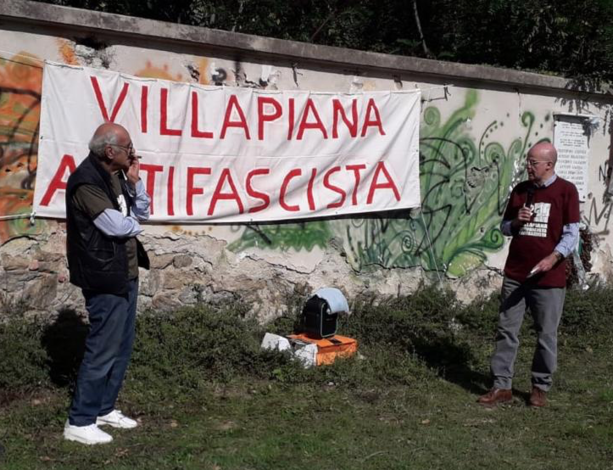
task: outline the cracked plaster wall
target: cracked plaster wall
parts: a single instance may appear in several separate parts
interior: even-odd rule
[[[223,303],[239,300],[247,303],[258,317],[266,320],[282,313],[290,296],[304,295],[324,286],[338,286],[349,298],[408,294],[424,282],[441,282],[455,290],[463,301],[499,288],[508,243],[496,231],[510,185],[522,179],[523,150],[541,138],[553,138],[553,113],[580,113],[598,116],[598,127],[591,138],[589,169],[590,193],[582,208],[583,221],[595,235],[594,272],[603,277],[611,275],[610,199],[605,194],[610,181],[608,175],[611,136],[610,101],[593,96],[588,99],[564,90],[518,92],[515,85],[503,86],[482,81],[480,85],[452,76],[429,78],[427,74],[392,72],[385,69],[335,66],[313,60],[263,58],[241,50],[227,51],[161,40],[153,42],[136,35],[107,32],[85,33],[67,28],[60,34],[50,26],[14,23],[11,28],[0,28],[0,43],[4,44],[0,66],[0,85],[7,100],[0,107],[0,123],[10,131],[4,145],[0,180],[2,214],[27,213],[31,206],[36,157],[37,107],[33,106],[25,118],[18,111],[25,106],[6,90],[23,89],[39,100],[42,60],[114,70],[132,75],[206,84],[274,90],[291,89],[350,92],[423,88],[421,159],[438,161],[441,167],[422,164],[423,213],[259,226],[188,226],[148,225],[142,238],[152,260],[152,271],[141,271],[140,309],[168,310],[200,302]],[[26,220],[0,222],[0,302],[5,311],[18,306],[32,313],[53,314],[63,308],[84,309],[80,291],[69,284],[64,251],[65,231],[62,221],[37,219],[33,226]],[[443,185],[445,191],[428,200],[430,185]],[[458,148],[464,148],[470,159],[458,164]],[[133,26],[140,20],[130,19]]]

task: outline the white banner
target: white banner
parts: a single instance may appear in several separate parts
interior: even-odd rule
[[[297,91],[262,91],[244,88],[212,87],[135,77],[104,70],[71,67],[46,63],[44,71],[39,156],[33,208],[39,216],[65,218],[65,189],[68,176],[88,154],[88,143],[95,129],[106,120],[121,124],[129,131],[137,154],[141,156],[141,176],[152,199],[152,220],[180,222],[234,222],[267,221],[320,217],[418,207],[420,203],[419,168],[420,91],[365,92],[356,94]]]

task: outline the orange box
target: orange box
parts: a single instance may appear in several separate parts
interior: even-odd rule
[[[315,339],[303,334],[297,335],[289,335],[288,338],[295,343],[317,344],[316,366],[332,364],[337,358],[341,357],[345,358],[353,355],[357,352],[358,344],[357,340],[347,337],[336,335],[329,338],[319,339]]]

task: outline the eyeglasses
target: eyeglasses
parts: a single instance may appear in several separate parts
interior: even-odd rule
[[[539,164],[542,163],[551,163],[548,161],[542,161],[528,160],[526,163],[527,166],[530,167],[534,167]]]
[[[108,144],[111,146],[120,148],[124,150],[129,155],[133,154],[134,152],[134,148],[132,143],[131,143],[127,146],[123,146],[116,144]]]

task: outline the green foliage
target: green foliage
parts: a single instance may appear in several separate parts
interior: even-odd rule
[[[48,366],[46,353],[40,342],[42,327],[39,323],[12,316],[8,321],[0,322],[0,394],[37,388],[49,384]]]
[[[497,324],[500,301],[500,294],[496,292],[486,296],[477,298],[472,302],[464,306],[458,313],[457,320],[466,330],[484,335],[493,335]]]
[[[242,306],[232,305],[222,309],[216,309],[205,306],[183,309],[171,314],[160,315],[150,312],[138,316],[136,339],[130,373],[132,379],[142,382],[170,381],[178,388],[194,389],[209,381],[224,381],[247,374],[257,377],[262,369],[262,361],[266,360],[266,355],[260,352],[260,342],[264,332],[255,320],[242,318]]]
[[[359,345],[359,355],[342,360],[338,360],[333,364],[327,366],[305,369],[296,361],[288,361],[281,363],[271,371],[270,379],[286,385],[305,384],[341,387],[351,390],[356,388],[381,386],[387,384],[391,386],[396,385],[414,386],[425,377],[431,377],[433,374],[419,358],[400,349],[391,348],[381,345],[375,346]]]
[[[328,366],[305,370],[287,355],[260,350],[260,343],[266,331],[286,335],[295,331],[304,300],[300,290],[288,303],[288,312],[267,325],[259,325],[255,319],[245,317],[246,307],[239,304],[218,308],[203,306],[187,308],[168,314],[144,313],[138,316],[136,342],[127,381],[133,391],[153,397],[186,396],[212,383],[227,383],[237,380],[256,382],[270,380],[284,384],[315,384],[353,387],[383,384],[404,384],[409,386],[432,374],[439,374],[447,378],[471,376],[488,358],[496,328],[499,298],[496,293],[465,305],[459,303],[452,291],[421,285],[413,295],[370,302],[363,300],[353,302],[352,315],[340,317],[339,334],[357,338],[360,355]],[[0,325],[0,390],[17,392],[55,385],[71,385],[76,374],[87,328],[73,312],[64,312],[51,324],[43,324],[14,315]],[[595,286],[587,291],[569,290],[560,330],[563,337],[583,345],[596,344],[607,338],[613,323],[608,307],[613,303],[613,287]],[[524,330],[527,335],[531,322],[527,321]]]
[[[265,36],[387,53],[436,58],[446,60],[555,73],[577,79],[577,85],[595,86],[599,81],[613,78],[613,3],[609,0],[429,0],[382,0],[375,3],[365,0],[331,0],[324,2],[300,0],[290,2],[279,0],[179,0],[172,2],[157,0],[108,0],[104,2],[89,0],[42,0],[51,3]],[[419,22],[429,53],[425,51],[419,31]]]
[[[435,50],[439,48],[452,52],[453,60],[469,63],[483,63],[507,67],[557,73],[581,80],[610,80],[613,76],[613,46],[611,42],[613,10],[613,3],[607,0],[556,1],[552,0],[524,0],[498,1],[478,0],[446,2],[448,8],[442,9],[430,34],[441,39],[440,44],[432,44]],[[441,36],[437,35],[434,31],[441,31]]]
[[[414,295],[391,299],[379,305],[375,306],[364,303],[355,307],[352,316],[346,320],[343,331],[350,336],[358,338],[369,347],[382,349],[392,353],[402,353],[423,360],[429,366],[436,370],[442,370],[452,367],[465,367],[474,360],[470,345],[466,341],[466,335],[457,315],[462,309],[453,292],[435,287],[422,285]]]
[[[596,285],[591,287],[587,292],[579,289],[568,289],[565,301],[564,313],[561,320],[561,332],[580,341],[585,341],[590,342],[591,340],[600,341],[603,336],[610,339],[611,331],[613,324],[613,316],[611,313],[611,307],[613,304],[613,290],[608,286]]]
[[[437,287],[421,285],[412,296],[392,298],[378,305],[374,305],[364,302],[355,306],[350,317],[344,319],[343,330],[347,335],[357,337],[370,345],[382,344],[404,348],[410,348],[416,335],[436,336],[441,330],[445,330],[453,317],[454,311],[457,302],[452,292],[438,289]]]
[[[139,315],[136,351],[121,398],[121,409],[142,422],[136,431],[110,430],[115,442],[93,449],[60,439],[69,397],[62,391],[36,390],[7,404],[5,389],[0,388],[0,467],[15,470],[39,468],[180,469],[302,469],[306,467],[345,469],[404,469],[409,468],[466,469],[499,467],[572,469],[610,469],[613,408],[610,331],[613,323],[607,311],[613,297],[613,286],[594,287],[586,292],[569,291],[561,333],[584,345],[597,336],[598,348],[569,348],[564,340],[550,406],[537,412],[526,407],[532,344],[523,346],[518,355],[513,403],[486,411],[474,402],[490,384],[485,353],[492,344],[498,306],[497,295],[479,299],[463,307],[450,291],[422,285],[414,295],[375,302],[357,302],[352,315],[343,319],[340,333],[358,337],[361,356],[306,371],[283,355],[259,352],[259,341],[265,329],[246,317],[243,305],[229,305],[222,310],[201,306],[164,315],[151,313]],[[67,314],[54,326],[43,326],[14,315],[0,325],[0,378],[3,387],[33,389],[49,382],[40,376],[46,372],[43,343],[61,340],[75,318]],[[298,291],[283,319],[273,323],[278,333],[286,333],[299,310],[302,294]],[[435,344],[446,351],[429,351],[421,342]],[[506,452],[510,438],[513,442],[513,456]]]

